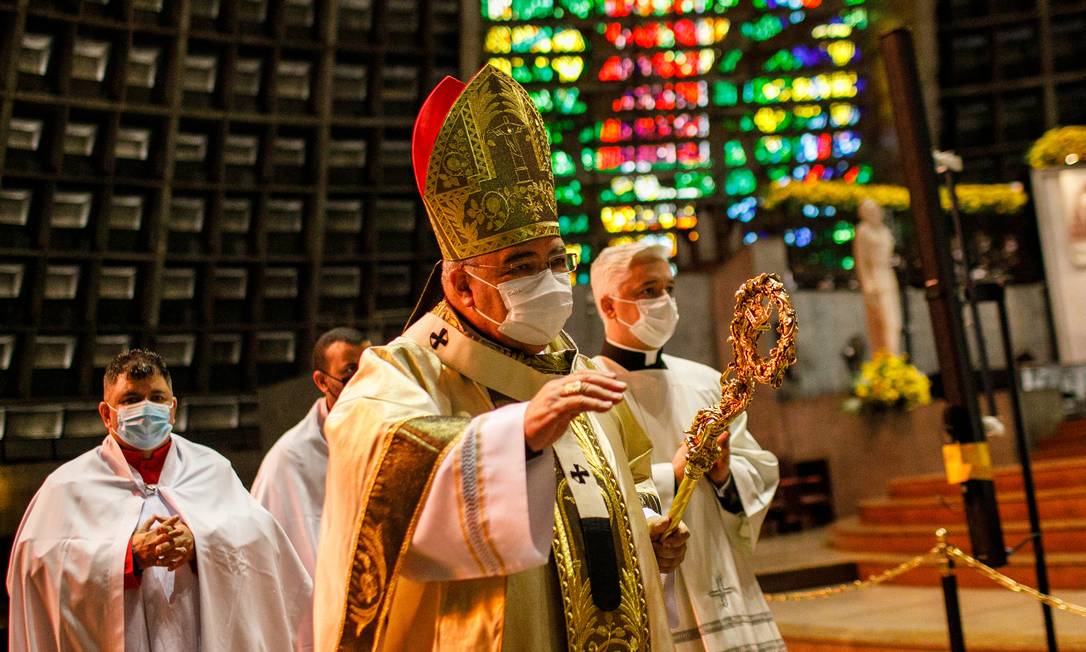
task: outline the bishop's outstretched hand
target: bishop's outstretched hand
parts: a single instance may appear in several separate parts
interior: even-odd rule
[[[605,371],[580,371],[546,383],[529,402],[525,413],[524,428],[526,445],[534,451],[541,451],[559,439],[577,415],[587,412],[606,412],[622,400],[627,383],[616,379],[613,373]]]

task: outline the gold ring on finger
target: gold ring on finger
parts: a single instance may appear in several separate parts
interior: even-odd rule
[[[569,396],[583,393],[584,383],[578,379],[574,381],[571,381],[562,386],[561,393],[562,396]]]

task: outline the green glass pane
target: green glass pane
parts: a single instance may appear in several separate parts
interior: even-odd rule
[[[839,244],[844,244],[853,240],[855,235],[854,228],[851,224],[845,221],[838,221],[834,226],[831,236],[834,243]]]
[[[542,113],[550,113],[555,109],[550,91],[546,89],[542,89],[540,90],[532,90],[528,91],[530,97],[538,110]]]
[[[561,177],[573,175],[576,171],[575,163],[572,157],[566,152],[556,150],[552,152],[552,169],[555,176]]]
[[[718,106],[735,106],[738,102],[738,90],[735,84],[727,81],[718,81],[713,83],[713,103]]]
[[[724,148],[724,162],[726,166],[731,167],[741,166],[747,164],[747,158],[744,146],[739,140],[732,140],[725,143]]]
[[[586,148],[581,150],[581,166],[587,171],[594,171],[596,167],[595,164],[595,150],[590,148]]]
[[[568,184],[560,185],[556,185],[555,190],[557,201],[560,203],[579,206],[583,203],[583,197],[581,191],[581,183],[577,180],[571,180]]]
[[[720,60],[719,69],[721,73],[728,74],[734,73],[738,64],[742,57],[742,51],[738,49],[732,49],[723,54]]]
[[[725,182],[725,192],[729,195],[733,196],[753,193],[757,186],[757,182],[753,172],[747,169],[737,169],[729,172]]]
[[[788,49],[781,49],[767,59],[763,65],[763,69],[768,72],[789,72],[798,70],[803,67],[801,60]]]
[[[593,5],[592,0],[563,0],[561,3],[564,8],[579,18],[586,18],[592,13]]]
[[[752,40],[761,42],[766,41],[777,36],[783,30],[782,19],[772,14],[767,14],[754,21],[745,23],[741,27],[741,33]]]

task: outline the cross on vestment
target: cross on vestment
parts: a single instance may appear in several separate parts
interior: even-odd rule
[[[449,342],[448,332],[446,328],[442,328],[440,332],[432,332],[429,338],[432,348],[436,350],[441,346],[447,345]]]
[[[589,476],[589,472],[582,467],[581,468],[579,464],[575,464],[573,470],[570,474],[572,478],[580,484],[585,484],[586,482],[585,478]]]
[[[707,593],[708,595],[719,600],[721,608],[727,608],[728,606],[727,594],[730,593],[737,592],[736,589],[728,587],[724,587],[721,576],[716,576],[714,579],[714,589]]]

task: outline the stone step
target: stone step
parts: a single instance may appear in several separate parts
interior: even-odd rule
[[[1086,448],[1081,456],[1067,459],[1061,458],[1035,462],[1033,466],[1034,486],[1038,490],[1080,486],[1086,486]],[[947,483],[945,475],[941,473],[898,478],[890,481],[888,488],[889,496],[893,498],[923,497],[937,495],[950,496],[957,495],[960,491],[959,485]],[[1022,491],[1022,477],[1019,465],[996,467],[994,475],[998,493]]]
[[[1064,421],[1060,426],[1056,434],[1039,442],[1033,451],[1033,457],[1039,460],[1044,460],[1086,455],[1086,419],[1080,418]]]
[[[837,550],[858,552],[873,551],[907,554],[915,554],[928,548],[935,543],[934,530],[938,528],[927,524],[887,525],[873,525],[860,523],[856,518],[836,523],[831,539],[832,545]],[[1045,549],[1048,553],[1067,552],[1086,553],[1086,519],[1053,520],[1042,522],[1042,532]],[[1029,525],[1027,521],[1009,521],[1002,523],[1006,544],[1012,548],[1029,536]],[[950,543],[968,551],[969,543],[968,530],[963,524],[948,528]]]
[[[1041,448],[1036,449],[1032,454],[1033,458],[1039,461],[1043,461],[1073,457],[1082,457],[1086,456],[1086,440],[1081,441],[1063,441]]]
[[[966,521],[960,495],[946,496],[938,495],[918,498],[889,498],[865,500],[860,503],[860,518],[862,523],[869,525],[930,525],[932,530],[940,526],[951,528]],[[1042,522],[1053,520],[1086,519],[1086,486],[1042,490],[1037,492],[1037,501]],[[997,494],[1000,515],[1003,522],[1028,520],[1026,505],[1023,492],[1002,492]]]

